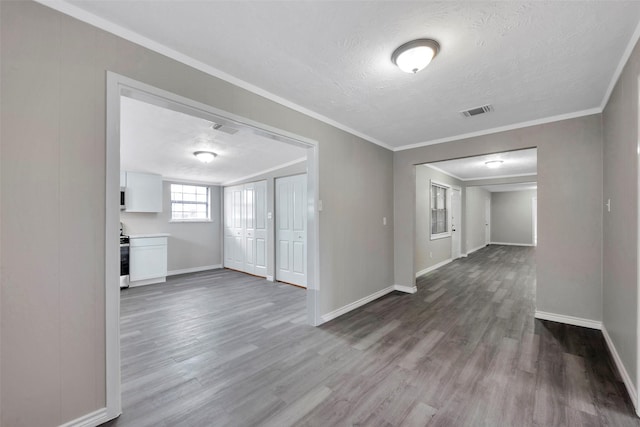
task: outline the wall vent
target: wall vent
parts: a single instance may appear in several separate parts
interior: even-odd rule
[[[482,106],[463,111],[461,111],[461,114],[466,117],[470,117],[490,112],[492,112],[494,109],[492,105],[487,104]]]
[[[239,130],[229,126],[216,123],[212,123],[211,128],[214,130],[232,135],[238,132],[238,131]]]

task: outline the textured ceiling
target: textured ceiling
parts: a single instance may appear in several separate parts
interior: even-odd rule
[[[529,175],[535,175],[537,172],[537,148],[484,155],[430,163],[428,165],[446,173],[461,180],[469,180],[516,176]],[[502,160],[503,162],[498,168],[492,169],[488,168],[485,163],[494,160]]]
[[[256,135],[251,129],[238,127],[239,131],[234,136],[210,129],[212,122],[175,111],[163,108],[126,97],[121,97],[121,170],[162,174],[166,178],[209,183],[227,183],[288,163],[306,158],[306,150],[302,148]],[[196,159],[192,152],[200,150],[213,151],[219,155],[210,163],[205,164]]]
[[[188,56],[207,65],[314,112],[385,145],[402,147],[601,107],[613,77],[640,19],[640,1],[498,2],[304,1],[124,1],[71,1],[72,5]],[[436,38],[443,49],[428,68],[415,75],[405,74],[391,64],[390,55],[397,46],[413,38]],[[482,116],[463,118],[458,111],[491,103],[496,111]]]
[[[537,190],[537,182],[531,182],[529,183],[505,184],[499,185],[495,185],[483,186],[479,187],[491,192],[503,192],[522,191]]]

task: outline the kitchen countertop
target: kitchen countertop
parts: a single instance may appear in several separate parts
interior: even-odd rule
[[[140,238],[144,238],[163,237],[168,237],[171,235],[168,233],[154,233],[150,234],[135,234],[129,235],[130,240],[131,239]]]

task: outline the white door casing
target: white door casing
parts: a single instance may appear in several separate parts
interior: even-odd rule
[[[242,207],[244,232],[244,267],[240,270],[254,275],[255,272],[255,253],[256,249],[255,238],[255,188],[254,183],[244,184],[242,196],[243,203]]]
[[[462,225],[461,202],[461,188],[452,187],[451,190],[451,235],[452,239],[451,242],[451,255],[452,259],[458,259],[461,255],[461,239]]]
[[[307,202],[306,193],[306,175],[298,175],[289,177],[279,178],[275,182],[276,192],[276,280],[282,281],[305,287],[307,286],[306,267],[307,240],[306,227]]]
[[[486,245],[490,244],[491,240],[491,234],[490,229],[491,231],[490,212],[491,208],[490,207],[491,201],[490,196],[485,199],[485,245]]]
[[[532,240],[532,244],[537,247],[537,197],[533,197],[532,200],[532,235],[533,233]]]
[[[267,181],[260,181],[253,184],[255,197],[254,203],[255,209],[255,226],[254,230],[255,236],[255,252],[254,274],[267,277]]]

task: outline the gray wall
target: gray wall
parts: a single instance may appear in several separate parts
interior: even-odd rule
[[[415,167],[416,179],[415,183],[416,187],[416,213],[415,272],[418,274],[425,269],[451,258],[451,237],[432,240],[430,238],[430,180],[434,180],[446,184],[462,187],[462,183],[458,180],[425,165],[420,165]]]
[[[2,75],[0,103],[2,125],[0,155],[2,302],[1,311],[2,381],[1,388],[2,426],[56,426],[105,406],[105,324],[104,320],[105,258],[105,94],[107,70],[256,121],[319,141],[319,196],[325,207],[319,215],[320,247],[320,314],[327,313],[393,284],[393,153],[345,132],[33,2],[0,2]],[[388,217],[388,226],[382,225],[382,216]]]
[[[275,178],[302,174],[307,172],[307,166],[306,162],[300,162],[277,170],[255,176],[251,178],[234,182],[228,185],[236,185],[258,181],[267,180],[267,212],[272,213],[272,219],[267,221],[267,233],[268,237],[267,252],[267,275],[274,279],[275,263],[275,229],[274,225],[275,217]],[[301,155],[304,153],[301,148]]]
[[[601,115],[593,115],[504,132],[395,152],[394,161],[394,184],[395,284],[414,286],[415,258],[415,164],[524,148],[538,147],[538,245],[536,252],[537,270],[537,291],[536,306],[538,310],[599,321],[602,317],[601,283],[602,219],[602,154]]]
[[[466,254],[485,246],[486,242],[485,235],[485,226],[486,222],[485,213],[486,202],[491,200],[491,193],[484,189],[477,187],[466,187],[466,206],[464,211],[465,221],[465,232]]]
[[[121,212],[120,219],[124,226],[126,234],[165,233],[171,233],[168,242],[168,268],[169,272],[173,271],[218,265],[222,264],[221,244],[221,186],[210,186],[211,210],[211,222],[171,222],[171,207],[170,182],[164,181],[163,186],[163,213],[147,213]]]
[[[611,198],[611,213],[601,206],[604,212],[603,233],[603,323],[617,350],[623,363],[633,382],[637,383],[638,367],[638,331],[637,327],[638,313],[638,157],[637,149],[638,139],[638,76],[640,72],[640,48],[637,44],[617,83],[603,113],[604,167],[604,202]]]
[[[528,191],[491,192],[491,243],[503,243],[529,245],[533,245],[532,198],[536,197],[537,193],[535,190]]]

